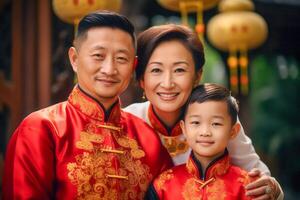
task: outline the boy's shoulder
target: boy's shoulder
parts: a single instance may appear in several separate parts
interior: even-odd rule
[[[175,166],[163,172],[154,180],[154,184],[157,189],[163,189],[165,185],[172,184],[172,182],[178,182],[179,179],[184,180],[181,178],[188,176],[188,173],[186,168],[186,164],[180,164],[182,165]]]
[[[239,166],[231,165],[229,169],[228,168],[228,173],[227,173],[229,176],[236,177],[238,182],[243,183],[241,184],[246,185],[252,182],[258,178],[254,178],[248,175],[248,172],[240,167]]]

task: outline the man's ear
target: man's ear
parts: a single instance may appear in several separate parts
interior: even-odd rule
[[[194,87],[198,86],[201,80],[202,76],[202,74],[203,70],[201,69],[200,71],[196,72],[196,75],[194,83]]]
[[[69,59],[72,66],[73,71],[76,73],[77,73],[78,63],[77,64],[78,59],[78,55],[77,51],[75,47],[70,47],[68,53]]]
[[[240,123],[236,122],[238,123],[235,123],[231,129],[230,139],[234,139],[240,131],[241,127]]]

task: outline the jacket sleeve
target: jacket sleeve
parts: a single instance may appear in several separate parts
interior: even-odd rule
[[[49,129],[41,122],[29,119],[27,119],[21,124],[11,137],[6,153],[4,169],[3,188],[3,199],[11,200],[16,199],[49,199],[53,198],[53,187],[55,174],[54,155],[54,145],[49,133]]]
[[[270,171],[266,165],[260,160],[260,158],[255,151],[251,140],[245,133],[242,126],[241,125],[241,129],[237,136],[229,142],[228,147],[229,154],[232,159],[233,164],[238,166],[248,171],[252,170],[253,168],[257,168],[263,173],[267,175],[270,175]],[[240,123],[239,121],[238,119],[238,123]]]

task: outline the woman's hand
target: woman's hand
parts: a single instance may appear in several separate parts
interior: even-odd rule
[[[257,169],[252,169],[248,174],[249,176],[254,177],[260,177],[245,187],[247,196],[251,196],[254,200],[273,200],[277,199],[280,194],[280,187],[278,182],[272,177],[263,174]]]

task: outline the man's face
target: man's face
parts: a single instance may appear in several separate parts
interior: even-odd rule
[[[87,37],[82,39],[76,47],[70,48],[69,53],[70,60],[74,71],[77,73],[78,83],[83,90],[103,104],[106,109],[110,107],[117,99],[120,94],[127,88],[133,71],[134,55],[134,47],[132,39],[130,35],[124,31],[116,28],[102,27],[95,27],[87,31]]]

